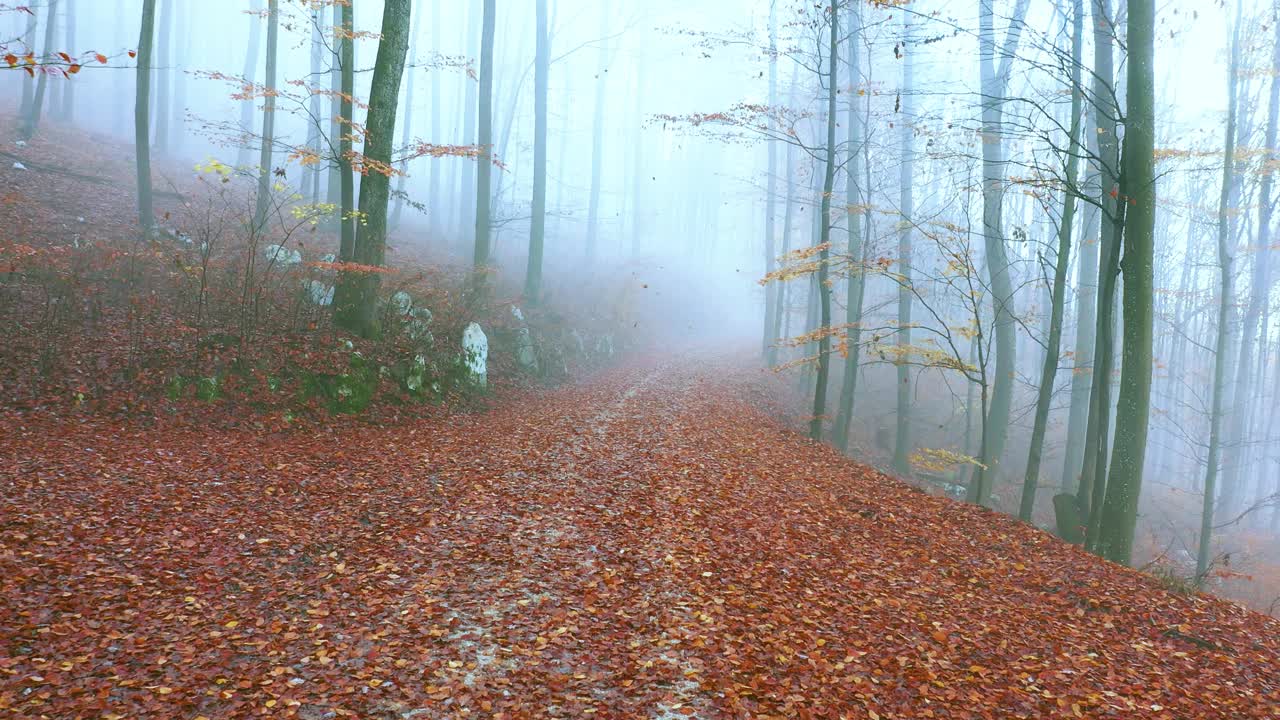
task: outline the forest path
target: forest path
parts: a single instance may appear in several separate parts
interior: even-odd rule
[[[490,410],[400,426],[260,437],[249,431],[171,431],[98,422],[4,428],[0,442],[0,709],[15,716],[396,718],[959,717],[1275,717],[1280,704],[1280,625],[1229,603],[1164,593],[1151,579],[1094,559],[1012,519],[921,493],[802,438],[760,408],[770,401],[757,372],[706,361],[675,360],[608,371],[589,381]]]

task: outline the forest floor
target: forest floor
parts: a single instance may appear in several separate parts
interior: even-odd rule
[[[382,427],[352,425],[276,434],[98,421],[4,420],[0,449],[0,717],[71,717],[650,718],[1221,718],[1280,717],[1280,623],[1222,600],[1167,592],[1151,577],[1107,563],[1008,517],[923,493],[807,440],[788,427],[758,371],[687,358],[620,368],[554,391],[502,400],[489,410]]]

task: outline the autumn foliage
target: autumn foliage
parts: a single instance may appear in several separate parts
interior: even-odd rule
[[[1,708],[15,717],[401,717],[1194,718],[1272,718],[1279,703],[1280,624],[1231,603],[1167,592],[1148,576],[1104,562],[1006,516],[921,493],[802,438],[761,408],[775,405],[759,388],[759,373],[685,361],[617,370],[591,383],[444,420],[288,434],[103,422],[10,424],[0,439],[0,476],[8,489],[0,507]]]

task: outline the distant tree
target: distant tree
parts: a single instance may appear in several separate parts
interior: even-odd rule
[[[1038,389],[1036,406],[1018,517],[1027,522],[1031,520],[1039,479],[1044,443],[1053,391],[1059,365],[1065,301],[1077,197],[1076,182],[1081,151],[1079,140],[1083,107],[1082,76],[1084,17],[1083,0],[1073,0],[1071,15],[1072,28],[1071,73],[1070,80],[1071,110],[1063,195],[1063,208],[1058,231],[1058,240],[1052,289],[1048,336]]]
[[[259,60],[259,54],[261,46],[262,16],[262,0],[250,0],[249,21],[250,25],[243,76],[246,83],[252,85],[255,81]],[[246,135],[252,134],[255,126],[254,117],[255,106],[252,98],[257,95],[249,91],[246,99],[240,101],[240,121],[241,131]],[[251,152],[248,143],[241,143],[237,166],[244,167],[250,164]]]
[[[279,0],[268,0],[267,17],[267,42],[261,141],[258,169],[257,193],[255,207],[254,226],[260,229],[266,225],[267,215],[270,204],[273,171],[272,162],[275,137],[278,32],[279,28]]]
[[[981,106],[983,233],[995,321],[996,345],[993,388],[982,453],[982,465],[968,488],[967,500],[980,504],[988,503],[1007,437],[1016,365],[1016,333],[1015,302],[1008,252],[1003,232],[1003,208],[1006,167],[1003,114],[1013,63],[1021,37],[1029,0],[1016,0],[1003,43],[997,46],[995,34],[993,0],[978,0],[979,20],[979,56],[981,91]]]
[[[527,303],[536,304],[540,301],[542,290],[542,271],[545,237],[547,190],[547,170],[548,94],[550,59],[547,8],[547,0],[535,0],[536,21],[535,106],[534,166],[531,230],[524,295]]]
[[[898,330],[896,339],[900,349],[910,348],[912,340],[912,293],[910,287],[912,280],[914,201],[913,191],[915,119],[914,100],[914,71],[916,48],[913,43],[910,14],[903,12],[903,25],[902,54],[904,59],[899,104],[898,128],[900,136],[899,194],[898,271],[903,279],[898,292]],[[909,459],[911,448],[911,367],[906,361],[906,352],[901,352],[897,358],[896,427],[893,463],[894,470],[904,476],[910,472]]]
[[[491,221],[491,206],[493,141],[492,120],[494,39],[496,23],[496,0],[483,0],[483,19],[482,23],[478,105],[479,145],[480,153],[475,195],[476,200],[473,263],[479,287],[483,287],[483,276],[489,264]]]
[[[1242,0],[1237,0],[1228,69],[1228,104],[1224,143],[1222,177],[1219,199],[1217,225],[1217,253],[1220,276],[1216,337],[1214,347],[1214,363],[1207,460],[1203,487],[1204,491],[1195,578],[1197,585],[1203,585],[1209,566],[1222,442],[1222,428],[1229,347],[1231,338],[1232,307],[1237,300],[1234,293],[1234,252],[1230,240],[1232,190],[1235,182],[1235,157],[1237,137],[1241,28],[1244,21]]]
[[[139,216],[139,225],[144,233],[150,233],[154,224],[150,154],[150,82],[156,8],[156,0],[143,0],[137,57],[135,105],[135,147]]]
[[[27,112],[22,118],[19,134],[23,139],[30,139],[34,135],[40,120],[49,77],[49,73],[43,71],[38,73],[34,95]],[[59,0],[49,0],[46,12],[44,43],[42,56],[47,57],[51,55],[55,40],[57,4]]]

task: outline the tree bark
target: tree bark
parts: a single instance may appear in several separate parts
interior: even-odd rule
[[[1124,338],[1121,375],[1114,444],[1101,521],[1098,547],[1104,557],[1125,565],[1131,560],[1148,431],[1152,370],[1152,311],[1156,190],[1154,168],[1155,131],[1154,68],[1155,0],[1129,0],[1127,27],[1128,56],[1127,60],[1128,94],[1123,164],[1124,178],[1123,196],[1128,203],[1124,228],[1123,289]]]
[[[279,18],[279,0],[268,0],[266,64],[265,75],[265,93],[258,170],[258,177],[254,223],[258,233],[264,232],[271,200],[272,186],[272,164],[275,129],[276,85]]]
[[[1019,518],[1029,523],[1033,513],[1051,400],[1059,362],[1067,276],[1070,262],[1071,242],[1076,205],[1076,183],[1080,153],[1079,138],[1083,99],[1082,92],[1083,15],[1083,0],[1073,0],[1073,15],[1071,97],[1071,113],[1062,215],[1058,235],[1058,246],[1051,300],[1049,330],[1041,375],[1020,505]]]
[[[150,161],[150,77],[155,18],[155,0],[143,0],[140,34],[137,53],[135,105],[135,147],[139,216],[139,225],[144,234],[150,234],[154,225]]]
[[[480,149],[477,164],[476,200],[473,265],[479,287],[484,288],[484,274],[488,271],[490,247],[493,134],[492,125],[493,67],[494,40],[496,20],[496,0],[483,0],[478,110],[477,116],[479,129],[478,145]]]
[[[536,22],[534,169],[531,228],[524,296],[527,303],[536,305],[541,301],[542,287],[542,272],[546,218],[547,172],[548,96],[550,58],[547,13],[547,0],[535,0]]]
[[[978,0],[980,23],[979,35],[980,57],[983,193],[983,235],[987,269],[995,317],[994,327],[996,338],[994,380],[983,433],[982,464],[968,490],[967,500],[984,505],[989,502],[992,487],[998,474],[1007,436],[1016,367],[1016,322],[1014,312],[1015,299],[1010,271],[1010,263],[1002,228],[1005,163],[1003,144],[1003,106],[1013,59],[1017,49],[1029,0],[1017,0],[997,67],[993,0]]]
[[[893,464],[893,470],[904,477],[910,472],[909,457],[911,442],[911,379],[909,357],[912,339],[912,253],[912,240],[914,216],[913,180],[914,166],[914,54],[909,13],[903,13],[903,82],[900,94],[900,111],[898,119],[902,155],[899,170],[899,209],[900,217],[898,229],[898,330],[896,340],[899,350],[896,365],[896,427]]]
[[[830,7],[830,36],[828,46],[826,139],[825,148],[825,169],[819,219],[820,241],[819,263],[815,289],[818,297],[820,338],[818,344],[818,366],[813,404],[813,416],[810,423],[810,437],[815,440],[822,439],[830,365],[831,288],[828,283],[829,275],[831,228],[831,201],[834,185],[836,162],[836,145],[839,39],[839,4],[834,1]]]
[[[244,71],[244,80],[250,85],[254,84],[259,61],[258,57],[261,45],[262,22],[261,24],[262,0],[250,0],[249,22],[250,26]],[[256,104],[253,100],[247,99],[240,102],[240,130],[248,137],[255,132],[254,111]],[[246,142],[239,150],[237,163],[239,167],[249,166],[252,151]]]
[[[381,32],[370,89],[369,107],[365,127],[364,160],[367,169],[360,186],[360,223],[355,245],[355,262],[368,268],[385,266],[385,257],[390,177],[387,171],[391,166],[398,102],[409,42],[412,0],[385,0]],[[338,285],[348,287],[342,294],[335,291],[335,319],[339,325],[366,338],[376,337],[379,332],[377,308],[381,279],[380,273],[362,270],[342,272]],[[345,300],[341,306],[337,304],[339,295]]]
[[[1204,492],[1198,545],[1195,581],[1198,586],[1203,586],[1209,566],[1220,458],[1222,446],[1222,425],[1228,354],[1232,308],[1236,300],[1234,296],[1233,251],[1230,240],[1230,222],[1232,188],[1234,183],[1236,134],[1238,118],[1238,101],[1242,0],[1237,0],[1230,54],[1228,84],[1228,110],[1224,144],[1224,160],[1217,221],[1217,246],[1220,280],[1208,451],[1203,488]]]
[[[606,101],[609,48],[605,40],[609,31],[610,8],[608,0],[601,0],[598,4],[600,15],[600,45],[597,62],[595,95],[593,115],[591,170],[591,184],[588,208],[587,231],[585,253],[588,266],[594,263],[598,242],[603,170],[605,105]]]
[[[19,135],[27,141],[33,137],[41,119],[42,107],[48,83],[49,73],[42,68],[38,68],[34,95],[27,113],[24,117]],[[52,49],[55,41],[56,25],[57,0],[50,0],[46,10],[46,21],[42,53],[40,57],[49,57],[53,51]]]
[[[866,148],[865,126],[856,98],[860,97],[857,91],[862,86],[861,55],[859,46],[862,41],[863,25],[862,10],[860,4],[850,17],[852,23],[849,38],[850,85],[854,90],[850,97],[850,107],[848,115],[848,159],[846,183],[846,203],[848,207],[848,241],[847,246],[849,274],[847,286],[845,330],[846,352],[836,421],[833,432],[836,446],[843,452],[847,452],[852,421],[860,362],[861,324],[865,290],[864,243],[862,229],[865,214],[860,176],[862,155]],[[869,110],[870,94],[866,94],[866,109]]]
[[[406,147],[410,144],[412,136],[412,117],[414,102],[415,74],[411,66],[407,82],[405,105],[403,113],[403,124],[401,138],[401,146]],[[408,160],[401,164],[400,169],[401,173],[397,178],[397,189],[390,227],[396,228],[400,225],[406,193],[408,170]],[[419,45],[417,38],[421,30],[422,15],[424,3],[420,2],[414,10],[412,27],[410,31],[410,49],[415,59]]]

